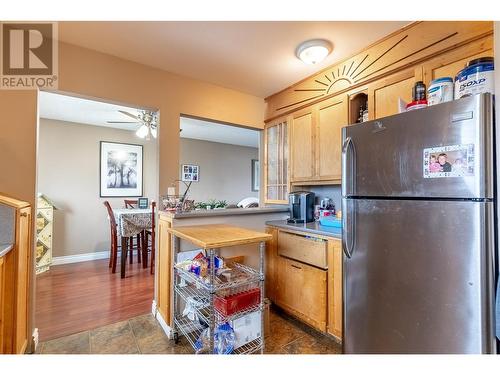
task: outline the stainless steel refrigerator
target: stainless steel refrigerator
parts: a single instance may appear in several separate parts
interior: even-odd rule
[[[345,353],[496,353],[495,325],[496,235],[495,159],[492,97],[487,93],[343,128],[342,172],[344,277],[344,315],[343,344]]]

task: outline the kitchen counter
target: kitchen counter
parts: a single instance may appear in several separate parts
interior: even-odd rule
[[[267,221],[266,225],[283,229],[286,229],[321,235],[331,237],[338,239],[341,239],[341,228],[330,227],[321,225],[319,222],[313,222],[302,224],[297,224],[289,223],[285,220],[276,220],[272,221]]]
[[[173,212],[165,211],[159,211],[160,215],[163,215],[175,219],[189,218],[225,216],[240,215],[268,214],[273,213],[288,212],[289,209],[288,206],[280,206],[276,207],[267,207],[245,208],[212,209],[210,210],[197,210],[186,212],[177,213]]]
[[[13,245],[12,243],[11,243],[0,243],[0,257],[2,257],[6,255],[11,249],[12,251]]]

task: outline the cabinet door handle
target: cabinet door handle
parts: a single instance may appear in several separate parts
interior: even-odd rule
[[[21,212],[20,215],[22,217],[27,217],[28,216],[26,212]]]
[[[291,265],[291,266],[297,269],[300,269],[301,271],[302,268],[296,265],[292,264]]]

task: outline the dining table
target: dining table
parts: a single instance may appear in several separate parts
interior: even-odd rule
[[[122,209],[113,209],[113,211],[117,225],[117,230],[118,234],[121,238],[121,271],[120,269],[121,278],[125,278],[126,260],[126,255],[128,248],[128,240],[132,241],[133,237],[141,233],[145,230],[152,228],[152,210],[149,208],[145,209],[133,208],[126,208]],[[146,238],[144,235],[144,240],[142,244],[143,249],[142,254],[143,268],[147,268],[147,259],[148,255]]]

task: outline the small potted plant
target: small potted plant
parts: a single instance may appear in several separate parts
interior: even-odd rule
[[[215,204],[214,208],[217,209],[223,209],[227,207],[227,202],[224,200],[219,200],[215,202]]]

